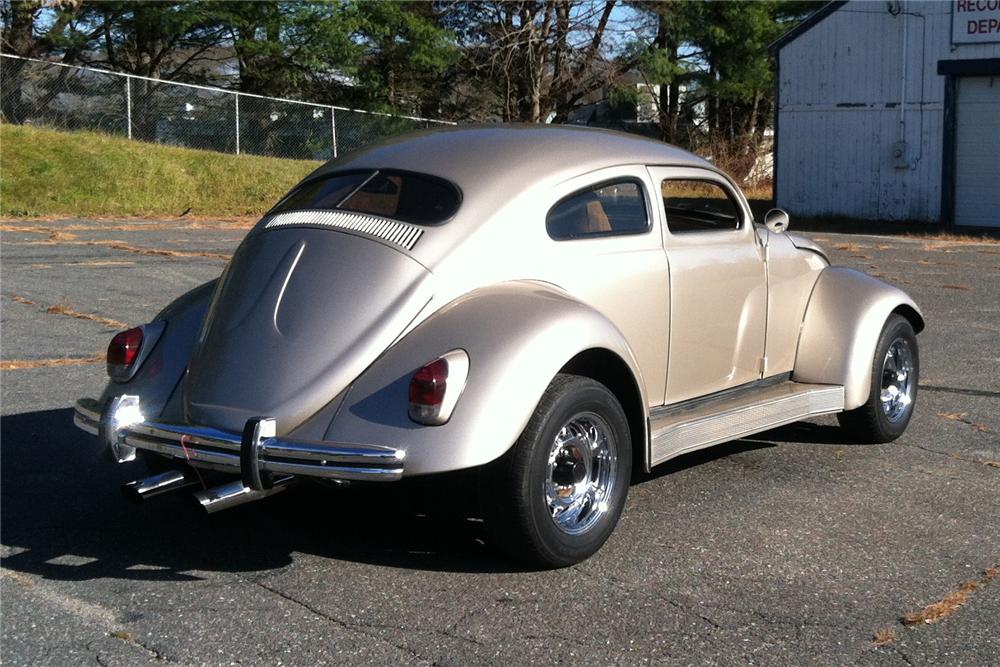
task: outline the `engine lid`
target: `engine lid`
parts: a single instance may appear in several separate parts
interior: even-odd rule
[[[397,338],[433,295],[432,274],[419,263],[390,245],[352,234],[324,229],[292,227],[252,234],[240,245],[219,287],[191,359],[184,385],[184,416],[190,422],[239,432],[250,417],[275,417],[279,436],[296,428],[340,393]]]

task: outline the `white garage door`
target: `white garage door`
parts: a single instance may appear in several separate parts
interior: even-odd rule
[[[987,77],[962,77],[958,79],[956,126],[955,224],[1000,227],[1000,139],[1000,76]]]

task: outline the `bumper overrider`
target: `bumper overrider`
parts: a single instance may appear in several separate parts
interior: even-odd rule
[[[139,396],[123,395],[108,400],[103,406],[98,400],[83,398],[74,405],[74,425],[98,437],[108,448],[115,461],[122,463],[134,460],[138,449],[188,462],[191,466],[240,475],[239,481],[195,494],[207,510],[214,511],[277,493],[299,478],[351,481],[396,481],[402,477],[405,451],[382,446],[295,441],[276,437],[276,422],[272,418],[249,419],[241,435],[208,427],[160,422],[148,419],[142,413]],[[126,485],[126,493],[132,497],[144,498],[195,483],[183,470],[162,474]]]

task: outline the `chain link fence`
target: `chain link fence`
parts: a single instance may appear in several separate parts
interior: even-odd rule
[[[144,141],[239,154],[249,154],[298,159],[327,160],[383,138],[421,128],[453,123],[416,117],[400,116],[235,92],[222,89],[173,82],[0,54],[0,108],[4,122],[45,126],[66,130],[93,130]]]

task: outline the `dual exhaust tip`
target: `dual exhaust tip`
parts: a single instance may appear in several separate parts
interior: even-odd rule
[[[199,491],[193,494],[203,508],[210,514],[274,495],[287,490],[292,477],[274,480],[273,486],[265,490],[255,490],[245,486],[240,480]],[[149,498],[200,485],[201,481],[192,471],[182,470],[172,470],[143,479],[124,484],[121,488],[123,495],[132,502],[140,503]]]

